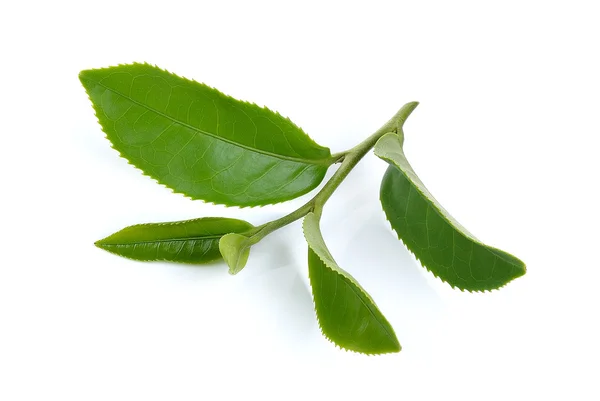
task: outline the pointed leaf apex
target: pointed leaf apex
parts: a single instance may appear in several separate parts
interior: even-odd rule
[[[93,69],[88,69],[86,70],[82,70],[78,75],[79,80],[83,86],[87,89],[88,88],[90,79],[93,77],[95,71],[98,71]]]
[[[319,217],[312,213],[308,213],[305,217],[303,223],[303,231],[309,247],[308,256],[309,277],[319,326],[324,336],[339,347],[350,351],[373,355],[397,352],[401,350],[399,342],[393,329],[369,295],[351,275],[339,267],[331,255],[323,239],[320,229]]]
[[[91,101],[98,121],[114,149],[131,164],[158,182],[193,199],[230,206],[259,206],[278,203],[296,198],[310,191],[320,184],[328,167],[334,162],[329,149],[317,144],[296,124],[269,109],[232,98],[207,85],[181,77],[149,64],[134,63],[105,68],[84,70],[79,73],[79,78]]]
[[[93,243],[96,247],[120,256],[143,261],[164,261],[193,264],[201,264],[210,262],[221,258],[218,242],[223,235],[235,232],[244,232],[253,227],[250,223],[242,220],[218,217],[205,217],[196,219],[173,222],[139,224],[127,227]]]

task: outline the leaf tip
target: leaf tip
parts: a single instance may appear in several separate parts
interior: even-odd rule
[[[401,351],[402,349],[402,347],[399,341],[395,335],[393,338],[393,340],[394,340],[390,349],[388,352],[383,352],[386,353],[397,353]]]
[[[94,70],[92,69],[87,69],[79,72],[78,77],[79,80],[83,87],[87,90],[90,85],[91,75],[92,75]]]
[[[511,255],[514,258],[516,263],[513,264],[512,273],[506,280],[499,288],[503,287],[514,280],[519,278],[525,275],[527,271],[527,268],[525,263],[518,258]]]
[[[85,78],[85,76],[89,73],[90,69],[84,69],[79,72],[78,76],[80,80]]]

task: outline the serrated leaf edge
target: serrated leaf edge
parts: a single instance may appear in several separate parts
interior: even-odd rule
[[[94,245],[99,248],[114,255],[134,261],[147,263],[150,262],[165,262],[172,263],[180,265],[204,265],[218,261],[223,260],[219,253],[219,255],[212,259],[205,260],[201,262],[185,261],[187,262],[165,259],[167,258],[158,258],[150,259],[134,258],[116,252],[110,249],[105,248],[98,244],[99,241],[95,241]],[[117,247],[122,246],[126,246],[126,244],[110,244],[110,246]]]
[[[416,260],[421,267],[425,268],[428,272],[432,274],[435,279],[442,283],[450,285],[453,289],[457,289],[461,291],[461,292],[478,293],[492,292],[501,289],[511,282],[510,281],[500,286],[487,289],[467,289],[459,287],[445,280],[441,277],[437,275],[434,271],[428,268],[415,253],[405,242],[394,228],[391,223],[390,219],[389,219],[386,211],[382,209],[383,213],[388,223],[391,230],[395,233],[398,240],[402,242],[402,243],[410,253]]]
[[[324,331],[316,308],[316,302],[314,298],[314,292],[311,291],[313,306],[318,325],[322,335],[331,343],[341,350],[358,354],[368,355],[370,356],[381,355],[397,353],[401,351],[402,347],[393,331],[392,332],[398,343],[399,349],[398,351],[390,351],[377,353],[356,351],[342,346],[333,341]],[[372,298],[349,273],[343,274],[336,269],[331,267],[307,242],[307,245],[315,254],[323,264],[333,272],[339,275],[343,278],[349,279],[352,284],[372,302],[375,307],[379,310],[379,308]],[[302,226],[304,236],[306,239],[306,234],[304,224],[304,220]],[[381,313],[382,317],[388,322],[389,326],[392,327],[386,317]],[[309,276],[309,282],[312,290],[313,285]]]
[[[437,279],[449,285],[454,289],[458,289],[464,292],[466,291],[471,293],[475,292],[479,293],[490,292],[501,289],[514,280],[513,279],[501,285],[488,288],[472,289],[462,288],[445,280],[424,264],[411,247],[407,245],[398,232],[394,228],[387,213],[383,207],[383,202],[380,194],[379,198],[382,209],[391,228],[396,234],[397,237],[415,258],[419,263],[423,267]],[[469,239],[487,248],[493,248],[480,241],[460,224],[452,218],[449,223],[456,225],[465,231]],[[412,185],[411,177],[407,177],[403,170],[399,167],[391,160],[382,156],[376,152],[377,145],[376,143],[374,151],[375,155],[387,163],[394,168],[398,169]],[[393,133],[389,133],[383,136],[393,135],[397,136],[399,141],[403,156],[406,158],[403,152],[403,139],[400,135]],[[413,184],[415,190],[431,202],[428,195],[422,192],[418,186]],[[443,207],[437,211],[450,215]],[[434,202],[432,206],[433,208],[438,209]],[[522,268],[526,269],[525,263]]]
[[[241,209],[248,208],[261,207],[283,203],[307,194],[315,190],[324,178],[327,170],[336,160],[331,157],[331,153],[329,149],[318,144],[300,127],[287,117],[282,115],[277,111],[272,110],[265,106],[260,106],[255,103],[233,98],[233,97],[225,94],[212,86],[173,73],[168,70],[146,62],[141,63],[137,62],[131,63],[120,63],[116,65],[111,65],[107,67],[87,69],[82,71],[102,70],[121,66],[140,65],[145,65],[156,68],[169,74],[174,75],[188,82],[206,86],[214,90],[223,96],[243,103],[261,108],[276,114],[288,121],[295,127],[302,131],[312,143],[319,147],[329,150],[330,156],[328,165],[322,165],[325,169],[323,176],[319,182],[315,187],[293,197],[285,198],[277,202],[269,203],[262,203],[243,205],[232,204],[224,202],[218,203],[190,196],[183,192],[178,191],[172,188],[158,179],[148,174],[134,164],[118,150],[114,146],[112,142],[108,137],[108,134],[100,122],[96,106],[85,89],[86,95],[94,110],[94,114],[97,123],[105,135],[104,137],[109,143],[111,148],[123,159],[130,165],[147,177],[169,190],[173,193],[182,195],[186,198],[193,200],[198,200],[208,204],[218,205],[222,205],[226,207],[236,207]]]
[[[94,242],[95,246],[102,250],[127,259],[139,262],[166,262],[187,265],[203,265],[224,259],[219,255],[215,257],[215,258],[196,263],[188,261],[184,262],[161,258],[147,259],[135,258],[115,252],[102,246],[103,245],[117,247],[131,246],[133,244],[128,244],[124,243],[120,244],[106,244],[101,242],[108,238],[126,229],[148,226],[174,226],[184,224],[198,220],[216,220],[224,218],[241,222],[246,223],[253,227],[255,227],[247,221],[233,218],[211,216],[170,222],[146,223],[140,223],[127,226],[101,239]],[[207,239],[210,237],[190,237],[179,240],[173,239],[169,240],[143,241],[146,243],[157,242],[180,241],[203,238]],[[213,236],[211,239],[220,238],[226,234]]]

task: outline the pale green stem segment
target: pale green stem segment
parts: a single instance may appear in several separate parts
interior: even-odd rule
[[[341,165],[331,178],[320,191],[317,195],[305,204],[291,213],[279,219],[266,223],[251,230],[245,234],[248,238],[247,247],[255,244],[270,233],[299,219],[312,212],[319,218],[321,216],[324,205],[333,193],[367,152],[371,150],[379,139],[384,135],[391,132],[397,133],[402,131],[403,124],[414,109],[418,106],[418,102],[411,102],[404,105],[392,118],[373,134],[365,140],[353,148],[345,152],[335,154],[331,157],[341,161]]]

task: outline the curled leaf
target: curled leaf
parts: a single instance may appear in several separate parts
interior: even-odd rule
[[[305,218],[303,224],[304,234],[309,246],[308,255],[309,275],[318,321],[324,336],[342,348],[353,351],[368,354],[380,354],[400,351],[401,347],[393,329],[376,305],[370,296],[351,275],[339,267],[331,255],[322,237],[319,224],[319,218],[312,213],[308,213]]]
[[[403,134],[400,130],[399,134],[389,133],[380,138],[375,147],[375,154],[390,164],[382,180],[380,194],[383,209],[392,227],[407,247],[428,270],[452,286],[464,290],[479,291],[496,289],[525,274],[526,268],[523,262],[511,254],[484,244],[478,240],[461,225],[438,203],[418,177],[405,157],[402,146]]]

